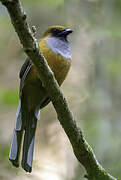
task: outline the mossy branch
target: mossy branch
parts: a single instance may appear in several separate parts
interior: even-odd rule
[[[117,179],[113,177],[106,172],[98,162],[93,151],[89,145],[84,138],[84,137],[80,128],[78,128],[76,122],[72,113],[69,108],[65,98],[64,97],[54,77],[53,73],[49,67],[46,60],[41,53],[39,47],[38,48],[38,43],[34,36],[32,31],[29,26],[26,19],[26,14],[23,9],[19,0],[0,0],[2,4],[6,7],[9,13],[11,20],[12,23],[17,33],[21,43],[23,46],[24,50],[28,56],[32,61],[36,67],[38,71],[41,80],[48,94],[52,101],[54,107],[57,113],[58,118],[70,141],[73,148],[74,153],[80,163],[85,167],[87,173],[88,174],[84,177],[90,180],[115,180]]]

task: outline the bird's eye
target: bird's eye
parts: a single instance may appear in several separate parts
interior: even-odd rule
[[[60,32],[61,31],[55,28],[53,28],[52,31],[54,34],[55,34]]]
[[[53,28],[53,32],[57,32],[57,29],[55,28]]]

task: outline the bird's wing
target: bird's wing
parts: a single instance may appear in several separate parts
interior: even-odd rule
[[[19,78],[22,79],[23,76],[25,71],[26,71],[27,66],[30,64],[30,61],[28,57],[22,66],[19,74]]]
[[[27,58],[21,69],[19,75],[20,80],[21,78],[20,85],[20,95],[22,93],[22,89],[23,87],[24,81],[28,73],[32,66],[32,62]],[[51,101],[49,97],[48,96],[40,106],[40,109],[44,108],[47,104]]]
[[[20,82],[20,96],[21,96],[24,83],[24,81],[26,77],[32,66],[32,62],[27,58],[25,62],[22,66],[19,74]]]

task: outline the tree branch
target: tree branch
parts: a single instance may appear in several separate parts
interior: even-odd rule
[[[72,113],[69,109],[68,105],[62,93],[59,88],[58,84],[54,77],[53,73],[49,67],[46,60],[45,59],[41,53],[39,47],[38,48],[38,43],[33,34],[26,20],[26,14],[23,9],[19,0],[0,0],[2,3],[7,9],[11,18],[11,21],[19,37],[20,41],[23,46],[24,50],[28,56],[32,61],[36,67],[38,71],[41,80],[48,94],[51,99],[55,109],[57,113],[58,118],[68,137],[72,145],[74,153],[78,160],[85,168],[87,172],[86,178],[90,180],[117,180],[117,179],[108,174],[102,167],[98,162],[91,148],[84,138],[82,134],[81,129],[77,127],[77,125]]]

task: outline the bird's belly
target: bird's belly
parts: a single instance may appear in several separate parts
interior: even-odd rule
[[[58,82],[59,85],[63,84],[62,83],[65,79],[70,68],[71,63],[71,59],[68,59],[64,57],[59,54],[57,54],[51,50],[48,46],[46,41],[45,40],[41,40],[39,43],[40,49],[46,60],[47,60],[48,64],[53,72],[54,72],[55,77]]]
[[[54,66],[51,67],[51,63],[50,66],[51,68],[54,73],[56,79],[59,85],[61,85],[65,79],[69,70],[70,66],[70,64],[67,64],[69,63],[62,60],[59,60],[64,62],[58,63],[55,62]]]
[[[24,103],[26,106],[25,108],[29,111],[34,110],[38,107],[39,108],[43,102],[44,102],[47,97],[47,95],[46,90],[42,87],[41,82],[39,85],[39,82],[31,82],[31,84],[29,80],[26,85],[25,85],[23,89],[23,93]]]

